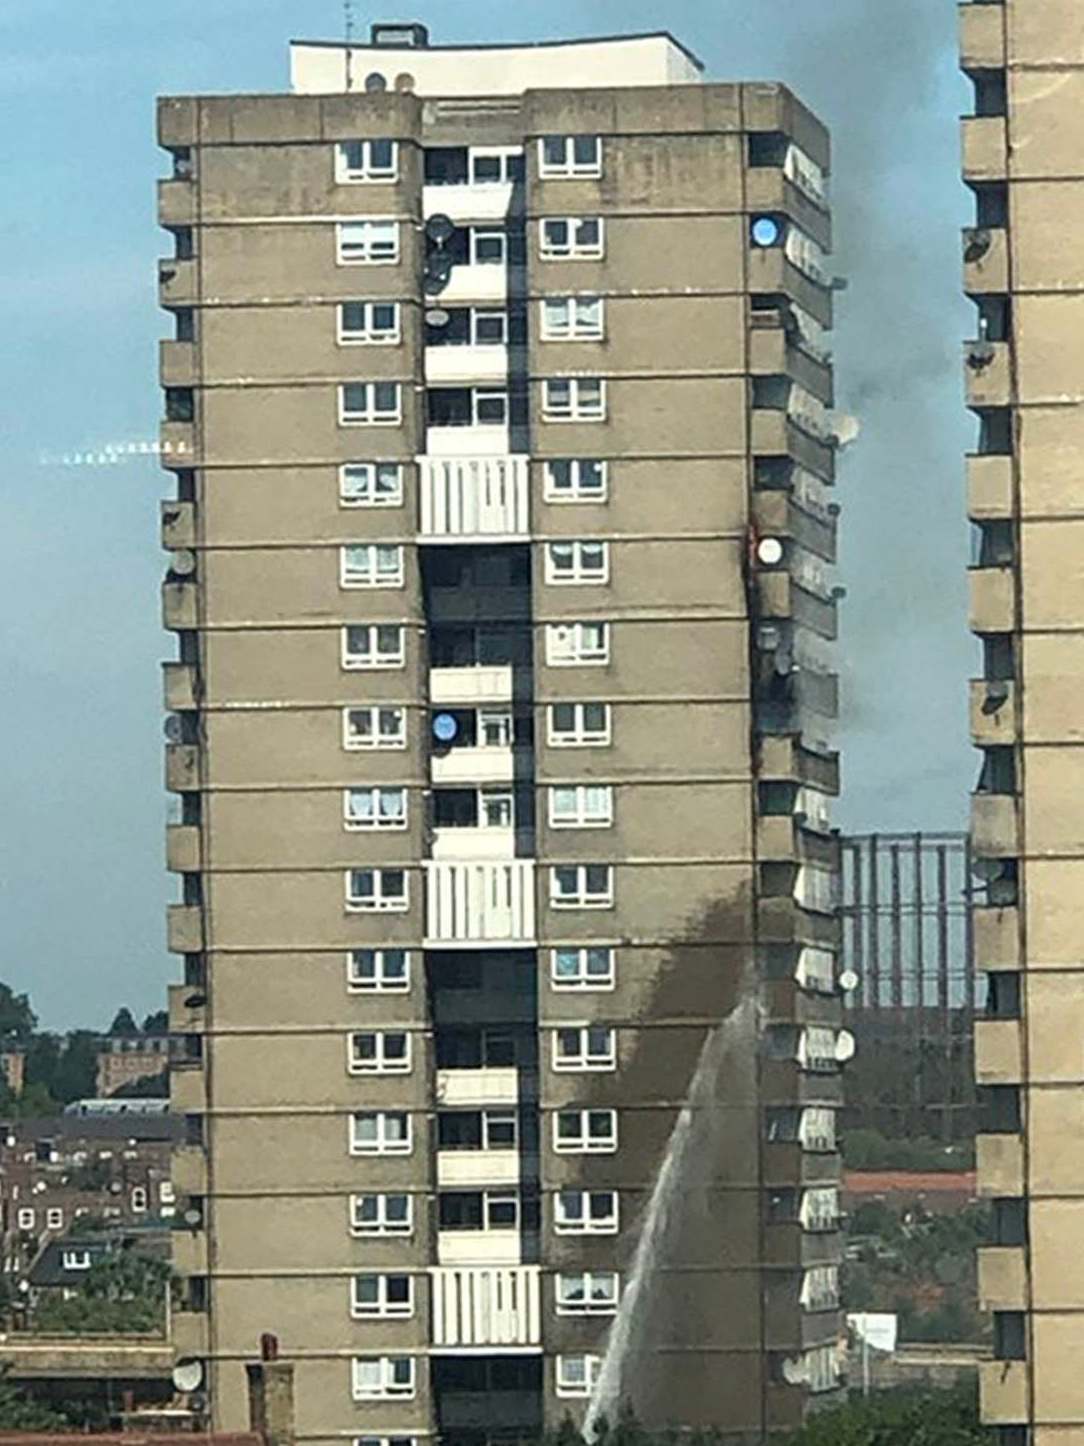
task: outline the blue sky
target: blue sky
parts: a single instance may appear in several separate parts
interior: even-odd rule
[[[340,0],[189,0],[183,7],[136,0],[5,0],[0,10],[0,166],[9,200],[0,224],[0,296],[6,343],[0,356],[0,425],[5,443],[0,522],[5,760],[0,860],[0,978],[29,991],[48,1026],[106,1025],[120,1002],[142,1011],[158,1007],[174,968],[164,948],[163,808],[159,663],[173,648],[158,626],[157,509],[168,483],[147,458],[112,467],[61,466],[53,459],[157,432],[156,341],[166,330],[155,306],[155,259],[167,249],[154,221],[154,179],[166,170],[153,142],[156,93],[285,89],[290,37],[333,38],[343,33]],[[864,430],[842,465],[846,794],[840,819],[850,829],[963,827],[975,765],[966,738],[965,685],[974,657],[966,632],[963,454],[974,433],[962,407],[958,344],[971,325],[960,294],[958,228],[968,221],[967,197],[957,178],[957,117],[968,104],[954,59],[955,6],[944,0],[671,0],[665,7],[636,0],[542,3],[524,10],[491,0],[432,0],[413,9],[441,42],[517,40],[668,27],[705,59],[711,78],[784,79],[833,127],[839,272],[847,276],[836,343],[840,405],[861,415]],[[356,0],[357,26],[383,15]]]

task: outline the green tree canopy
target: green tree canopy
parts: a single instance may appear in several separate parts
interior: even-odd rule
[[[137,1035],[140,1031],[132,1013],[127,1007],[121,1007],[116,1013],[107,1033],[111,1035]]]
[[[96,1092],[97,1063],[101,1039],[95,1031],[79,1030],[68,1035],[57,1065],[52,1082],[52,1092],[57,1099],[65,1103],[94,1096]]]
[[[32,1008],[27,994],[17,994],[6,984],[0,983],[0,1037],[13,1037],[25,1043],[37,1027],[38,1019]]]
[[[168,1010],[162,1009],[147,1015],[143,1021],[142,1028],[143,1034],[160,1035],[168,1033],[169,1027],[169,1019]]]

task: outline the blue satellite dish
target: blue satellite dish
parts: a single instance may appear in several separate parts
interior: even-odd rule
[[[439,742],[446,743],[452,742],[458,734],[459,724],[453,715],[446,713],[440,713],[433,718],[432,729],[434,736]]]
[[[776,247],[780,242],[782,237],[782,227],[779,221],[770,216],[759,216],[754,218],[751,224],[751,237],[754,245],[764,248]]]

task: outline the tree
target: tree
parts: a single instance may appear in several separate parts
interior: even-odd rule
[[[41,1033],[33,1036],[28,1043],[25,1068],[25,1080],[27,1085],[39,1084],[51,1092],[61,1053],[61,1041],[57,1035],[49,1033]]]
[[[131,1249],[122,1249],[92,1265],[76,1294],[65,1300],[49,1295],[41,1297],[33,1312],[33,1329],[44,1332],[78,1333],[156,1333],[164,1329],[166,1292],[170,1288],[171,1270],[167,1261],[137,1253]]]
[[[162,1009],[147,1015],[143,1021],[142,1028],[143,1034],[156,1035],[163,1035],[169,1033],[169,1019],[168,1010]]]
[[[996,1438],[992,1432],[980,1424],[975,1388],[968,1385],[952,1390],[886,1391],[865,1399],[855,1398],[840,1406],[817,1413],[799,1430],[786,1438],[786,1446],[920,1446],[992,1446]]]
[[[126,1083],[112,1092],[112,1098],[169,1098],[169,1080],[168,1071],[164,1069],[159,1074],[141,1077]]]
[[[24,1042],[30,1038],[37,1026],[39,1020],[31,1007],[28,994],[15,994],[8,984],[0,983],[0,1037],[12,1037]]]
[[[65,1103],[94,1096],[96,1092],[98,1054],[100,1050],[100,1036],[93,1031],[77,1030],[68,1036],[54,1074],[52,1090],[57,1099]]]
[[[54,1431],[70,1425],[66,1415],[28,1397],[10,1381],[11,1363],[1,1363],[0,1368],[0,1430],[7,1431],[37,1432]]]
[[[139,1033],[139,1028],[130,1010],[126,1007],[121,1007],[115,1015],[107,1033],[111,1035],[135,1035]]]

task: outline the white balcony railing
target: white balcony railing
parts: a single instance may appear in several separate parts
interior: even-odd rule
[[[437,1155],[437,1183],[439,1188],[459,1188],[474,1189],[492,1186],[510,1186],[519,1184],[521,1175],[521,1156],[517,1149],[500,1150],[461,1149],[457,1150],[438,1150]]]
[[[446,827],[433,829],[430,852],[434,860],[464,863],[468,861],[511,860],[516,857],[516,831],[510,827]]]
[[[434,862],[426,864],[426,943],[433,946],[484,946],[494,943],[533,944],[535,933],[534,863],[528,859],[495,862]]]
[[[423,188],[423,209],[426,220],[434,215],[446,215],[458,224],[472,222],[505,220],[509,213],[513,197],[514,182],[508,181],[497,183],[426,184]]]
[[[519,1097],[519,1071],[513,1066],[470,1069],[441,1069],[436,1072],[436,1098],[438,1105],[449,1108],[479,1108],[517,1104]]]
[[[509,269],[506,264],[492,263],[466,263],[453,266],[447,286],[440,294],[439,305],[444,306],[475,302],[505,302],[508,296],[509,284]]]
[[[527,456],[424,456],[419,458],[421,497],[421,534],[423,538],[438,538],[442,541],[472,542],[479,539],[526,538],[529,530],[529,466]],[[437,429],[457,432],[461,429]]]
[[[518,1229],[493,1230],[464,1230],[439,1231],[437,1241],[437,1263],[442,1266],[516,1266],[522,1263],[522,1239]]]
[[[501,345],[443,344],[427,346],[425,350],[425,376],[428,384],[435,385],[482,383],[507,383],[509,368],[508,347]]]
[[[431,779],[434,784],[443,786],[497,783],[510,783],[514,780],[515,755],[512,747],[463,746],[450,748],[445,754],[431,754]]]
[[[519,1266],[510,1268],[438,1268],[432,1270],[432,1345],[435,1350],[520,1349],[541,1346],[541,1309],[540,1266]]]
[[[433,668],[430,672],[430,700],[433,704],[450,706],[512,702],[513,693],[513,671],[510,664]]]
[[[508,456],[511,449],[511,434],[508,424],[476,423],[468,421],[463,423],[429,424],[426,433],[426,450],[429,455],[438,458],[459,458],[466,454],[495,458]]]

